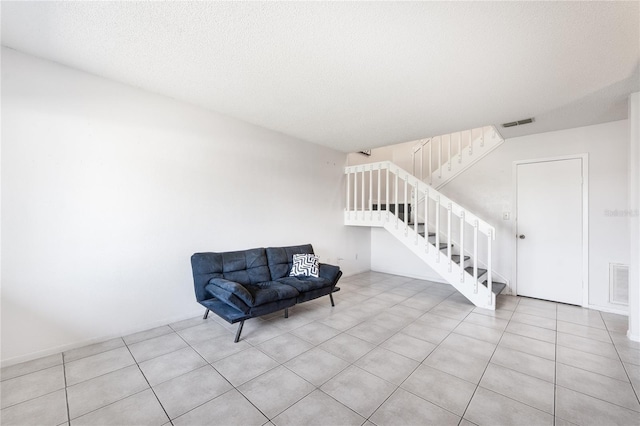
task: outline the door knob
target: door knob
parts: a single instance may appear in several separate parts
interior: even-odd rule
[[[519,235],[519,239],[525,239],[525,235],[524,234],[520,234],[522,235]]]

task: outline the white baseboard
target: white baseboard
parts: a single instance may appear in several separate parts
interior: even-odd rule
[[[44,350],[30,353],[23,355],[3,360],[0,363],[2,368],[21,363],[52,355],[93,344],[103,342],[112,339],[125,336],[142,331],[180,321],[202,315],[204,311],[204,307],[187,314],[183,314],[144,324],[123,330],[119,333],[100,336],[68,344],[62,345]]]
[[[629,316],[628,311],[621,310],[616,308],[606,307],[595,305],[587,305],[589,306],[584,306],[587,308],[604,312],[617,314],[626,316],[628,317]]]
[[[348,273],[344,273],[342,277],[345,278],[360,274],[372,271],[370,268],[366,268],[362,270],[352,271]],[[338,280],[338,284],[339,286],[339,282]]]

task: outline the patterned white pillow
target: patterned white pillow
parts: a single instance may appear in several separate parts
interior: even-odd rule
[[[289,276],[304,276],[319,277],[319,259],[317,255],[311,254],[293,254],[293,263]]]

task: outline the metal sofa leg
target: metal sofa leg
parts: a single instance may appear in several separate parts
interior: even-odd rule
[[[284,317],[287,318],[289,317],[288,308],[285,308],[285,312]]]
[[[329,294],[331,303],[332,308],[333,307],[335,307],[334,298],[333,300],[332,294]]]
[[[239,341],[243,326],[244,322],[244,321],[245,320],[241,321],[237,330],[237,332],[235,338],[234,343],[236,343]]]
[[[209,309],[206,309],[205,314],[204,313],[203,319],[207,319],[208,315],[210,311]]]

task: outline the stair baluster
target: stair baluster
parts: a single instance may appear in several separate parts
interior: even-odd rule
[[[464,282],[465,279],[464,274],[464,252],[465,254],[464,247],[464,237],[465,217],[465,213],[463,209],[460,214],[460,253],[459,262],[461,273],[460,282]]]
[[[347,218],[351,220],[350,197],[351,190],[350,187],[351,175],[347,173],[346,184],[347,188],[346,189],[346,204]]]
[[[361,190],[362,188],[361,194],[361,198],[362,218],[365,219],[365,166],[363,166],[362,169]]]
[[[390,216],[389,217],[390,203],[390,193],[389,189],[390,185],[390,175],[389,177],[390,171],[388,166],[386,169],[386,183],[385,181],[386,189],[386,202],[385,206],[386,214],[386,220],[389,220]]]
[[[424,228],[425,236],[424,234],[425,242],[425,251],[428,255],[429,251],[429,240],[428,242],[429,234],[429,191],[427,188],[425,191],[424,203],[425,201],[425,223]]]
[[[462,131],[419,141],[417,145],[413,147],[411,152],[413,168],[413,174],[423,182],[427,183],[437,189],[449,181],[504,142],[493,125],[481,128]],[[429,153],[428,166],[425,170],[424,164],[425,150]],[[486,132],[492,130],[492,139],[485,144]],[[468,154],[463,160],[463,152],[466,148],[464,143],[468,143]],[[474,146],[474,130],[476,130],[476,138],[481,142]],[[436,162],[434,161],[433,150],[438,149]],[[457,141],[452,141],[455,134]],[[453,161],[456,155],[458,161]],[[419,163],[416,156],[420,157]],[[437,147],[432,146],[437,143]],[[452,151],[457,148],[457,152]],[[420,168],[418,172],[418,163]]]
[[[440,211],[441,207],[440,202],[440,195],[438,195],[436,199],[436,216],[435,235],[435,239],[436,245],[435,243],[436,251],[436,261],[439,263],[441,250],[440,249]]]
[[[396,170],[395,177],[395,209],[393,213],[395,214],[396,218],[396,229],[398,229],[399,225],[399,220],[398,199],[398,181],[399,177],[398,170]]]
[[[452,205],[453,204],[449,203],[447,209],[447,247],[448,269],[450,273],[452,269],[452,260],[451,256],[452,252],[452,222]]]
[[[492,268],[492,249],[493,231],[490,229],[488,233],[488,237],[487,238],[488,242],[487,255],[487,287],[489,291],[489,303],[491,306],[493,297]]]
[[[373,166],[369,166],[369,204],[368,202],[370,214],[370,219],[373,220]]]
[[[382,209],[380,206],[380,182],[382,174],[382,165],[378,163],[378,198],[376,198],[376,199],[378,203],[378,219],[379,221],[382,217]]]
[[[405,236],[408,235],[408,231],[410,219],[409,209],[408,208],[408,200],[409,196],[408,191],[408,186],[409,176],[410,175],[406,174],[404,180],[404,204],[402,218],[405,224]]]
[[[451,200],[420,180],[390,162],[382,162],[371,164],[346,167],[347,180],[346,187],[347,191],[345,224],[359,226],[377,226],[384,227],[446,280],[478,306],[495,310],[495,296],[492,292],[495,286],[500,291],[506,284],[493,282],[492,247],[495,229],[461,206]],[[465,238],[467,224],[473,227],[473,245],[470,249],[473,258],[466,256],[471,262],[472,266],[465,268],[466,243]],[[487,238],[486,266],[480,260],[479,238],[481,234]],[[404,179],[404,198],[400,198],[401,189],[399,179]],[[377,183],[377,200],[374,201],[373,183]],[[441,223],[443,208],[446,212],[446,224]],[[430,227],[435,240],[435,245],[429,239]],[[446,265],[439,261],[444,254],[448,261]],[[380,214],[384,204],[387,215]],[[424,202],[424,214],[421,210],[420,202]],[[383,188],[383,168],[386,176]],[[419,226],[422,220],[424,235]],[[379,211],[378,215],[373,214],[374,209]],[[408,232],[413,225],[413,233]],[[421,249],[424,240],[425,250]]]
[[[474,236],[473,259],[473,266],[474,288],[474,294],[478,294],[478,228],[479,224],[477,219],[474,222]]]
[[[414,199],[413,203],[414,223],[415,245],[418,245],[419,241],[418,236],[418,212],[419,208],[418,199],[418,182],[416,179],[415,187],[414,191],[413,189]]]

